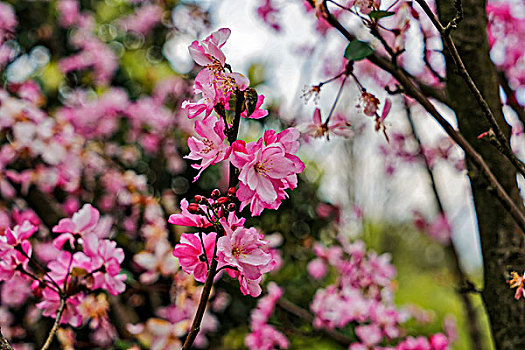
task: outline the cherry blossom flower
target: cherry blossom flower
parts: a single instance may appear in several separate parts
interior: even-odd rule
[[[250,280],[255,280],[262,276],[262,269],[271,262],[271,255],[263,250],[262,248],[267,242],[260,239],[260,235],[255,228],[251,228],[247,229],[243,227],[238,227],[233,231],[223,218],[221,221],[225,230],[225,235],[219,238],[217,244],[217,255],[219,263],[219,267],[224,266],[229,266],[237,268],[240,273]]]
[[[317,138],[325,136],[328,140],[330,133],[347,138],[351,136],[353,132],[350,128],[351,124],[348,122],[342,114],[335,114],[330,120],[330,124],[326,125],[322,122],[321,117],[320,109],[316,108],[313,115],[313,121],[311,124],[307,124],[305,128],[305,133],[312,137]]]
[[[79,211],[73,214],[72,218],[61,219],[57,225],[53,227],[52,231],[56,233],[61,233],[53,242],[58,249],[61,249],[65,242],[69,242],[70,246],[74,248],[75,239],[84,237],[87,233],[93,233],[100,237],[108,236],[109,232],[109,227],[107,227],[107,222],[100,225],[99,224],[100,213],[90,204],[85,204]]]
[[[190,54],[196,63],[205,67],[209,66],[214,67],[220,66],[221,68],[224,67],[226,59],[224,53],[220,50],[226,42],[231,34],[231,30],[227,28],[222,28],[207,37],[207,38],[201,41],[195,41],[190,45],[189,50]]]
[[[176,272],[179,266],[177,261],[171,253],[171,246],[166,240],[162,240],[155,245],[154,252],[143,251],[136,254],[133,258],[134,262],[141,267],[147,270],[147,271],[141,274],[139,278],[142,283],[149,284],[153,283],[158,279],[159,275],[165,276],[169,276]]]
[[[208,234],[202,233],[203,241],[202,243],[199,237],[199,234],[189,234],[185,233],[181,235],[180,243],[175,246],[173,253],[173,255],[179,259],[179,263],[184,271],[189,274],[193,274],[195,279],[200,282],[204,282],[207,275],[208,267],[206,260],[210,263],[213,257],[213,253],[217,234],[213,232]],[[203,244],[205,248],[203,252]]]
[[[260,4],[256,9],[258,15],[263,21],[265,23],[269,26],[274,30],[278,32],[281,31],[281,26],[277,19],[277,15],[281,12],[275,6],[272,0],[262,0]]]
[[[199,137],[192,137],[188,139],[188,145],[191,153],[183,158],[194,160],[201,160],[201,164],[193,164],[192,167],[199,169],[199,173],[192,181],[196,181],[204,170],[211,165],[217,164],[223,160],[228,152],[229,147],[223,143],[226,138],[224,131],[225,127],[224,122],[221,118],[212,117],[208,117],[201,121],[197,120],[195,124],[195,131]]]
[[[79,306],[84,298],[84,294],[77,294],[66,299],[66,305],[60,321],[61,324],[69,324],[74,327],[79,327],[82,323],[82,315]],[[54,318],[56,318],[57,312],[60,305],[61,299],[60,295],[56,291],[49,288],[45,288],[42,293],[42,301],[35,305],[42,310],[42,315]]]
[[[189,204],[186,199],[183,199],[180,204],[181,209],[181,213],[175,214],[170,215],[168,222],[175,225],[194,227],[203,228],[208,227],[212,225],[206,217],[202,215],[189,213],[188,208]]]
[[[231,145],[232,152],[230,159],[233,165],[240,170],[239,179],[240,183],[237,196],[241,202],[241,209],[250,203],[252,215],[259,215],[264,208],[276,209],[287,195],[284,190],[288,188],[296,188],[297,176],[304,168],[304,163],[294,154],[299,146],[298,139],[300,135],[296,129],[291,128],[277,134],[272,130],[266,131],[263,138],[245,145],[244,141],[236,141]]]
[[[125,290],[125,285],[126,275],[120,274],[120,265],[124,259],[124,252],[121,248],[117,248],[115,242],[105,239],[101,239],[93,233],[85,234],[83,245],[83,253],[79,252],[79,258],[88,258],[90,262],[89,272],[93,277],[93,285],[92,289],[102,288],[114,295],[121,293]]]

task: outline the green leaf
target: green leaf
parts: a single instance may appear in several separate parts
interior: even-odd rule
[[[247,114],[247,116],[249,116],[255,111],[258,98],[257,92],[253,89],[250,88],[245,91],[245,99]]]
[[[372,54],[374,51],[369,45],[368,43],[361,41],[357,40],[353,40],[353,41],[349,43],[345,50],[344,57],[348,59],[348,60],[357,61],[361,60]]]
[[[386,11],[382,10],[376,10],[372,11],[368,14],[371,19],[375,19],[377,20],[382,18],[389,17],[395,14],[395,12]]]

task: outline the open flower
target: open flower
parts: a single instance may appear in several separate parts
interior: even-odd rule
[[[180,243],[175,246],[173,253],[173,255],[179,259],[179,263],[184,271],[189,274],[193,274],[195,279],[200,282],[204,282],[206,278],[209,262],[210,264],[213,257],[213,253],[217,234],[214,232],[208,234],[202,233],[203,243],[200,242],[199,234],[191,234],[185,233],[181,235]],[[202,248],[203,244],[205,248],[205,254]],[[208,264],[206,262],[207,259]]]
[[[196,181],[200,176],[203,170],[210,166],[218,163],[224,159],[229,148],[228,146],[223,143],[226,137],[224,131],[225,127],[223,119],[210,116],[201,121],[197,120],[195,123],[195,131],[199,137],[190,137],[188,140],[188,145],[190,149],[191,153],[183,158],[194,160],[201,160],[201,164],[193,164],[192,167],[200,169],[198,174],[193,181]]]
[[[219,238],[217,245],[217,255],[220,266],[228,266],[235,267],[242,275],[251,280],[255,280],[262,276],[265,268],[272,260],[271,255],[262,249],[268,242],[260,239],[260,233],[253,227],[248,229],[243,227],[238,227],[234,230],[231,229],[224,218],[221,221],[225,230],[225,236]]]

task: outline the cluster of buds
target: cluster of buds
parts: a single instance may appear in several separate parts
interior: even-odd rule
[[[188,212],[192,214],[204,215],[209,216],[213,216],[212,214],[218,213],[220,218],[222,216],[221,213],[231,212],[235,212],[237,208],[236,199],[235,200],[236,187],[230,187],[227,192],[227,193],[224,197],[219,189],[215,189],[210,193],[210,198],[200,195],[195,195],[194,197],[195,203],[188,204]],[[208,210],[204,211],[203,206],[205,206]]]

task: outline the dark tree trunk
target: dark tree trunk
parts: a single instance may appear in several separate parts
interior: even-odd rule
[[[523,273],[525,266],[525,236],[495,197],[490,194],[486,181],[467,159],[467,163],[479,228],[484,264],[484,277],[483,298],[492,328],[492,333],[497,349],[525,349],[525,338],[523,331],[525,324],[525,300],[516,301],[513,297],[514,293],[506,282],[509,272],[513,270]],[[488,103],[505,134],[510,138],[510,129],[502,114],[496,70],[489,57],[489,49],[486,31],[487,21],[485,7],[487,2],[480,0],[463,0],[464,18],[452,35],[454,41],[467,69]],[[463,80],[458,74],[450,56],[446,52],[447,77],[446,90],[452,106],[456,113],[460,131],[485,159],[503,186],[514,200],[523,208],[516,179],[516,172],[512,165],[495,148],[483,140],[477,140],[477,136],[489,130],[489,125],[476,101]],[[437,5],[440,19],[445,25],[456,13],[452,0],[438,0]]]

